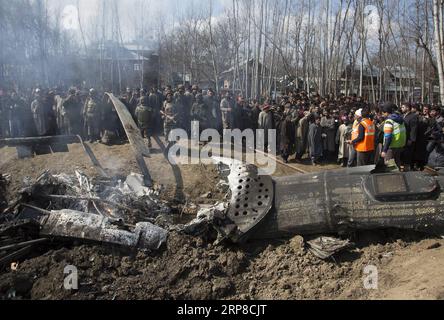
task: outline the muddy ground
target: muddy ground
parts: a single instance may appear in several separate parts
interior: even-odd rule
[[[357,244],[354,249],[340,253],[335,258],[324,261],[318,259],[305,249],[301,237],[271,241],[251,242],[243,245],[215,246],[198,238],[171,233],[166,248],[158,252],[129,251],[103,246],[54,242],[38,248],[24,261],[19,261],[17,270],[8,269],[0,271],[0,299],[25,299],[381,299],[444,299],[444,276],[441,271],[444,260],[444,240],[415,233],[391,230],[354,234],[352,240]],[[176,214],[182,214],[191,219],[193,212],[180,210],[184,203],[209,204],[223,197],[216,185],[219,179],[216,169],[211,165],[180,166],[181,177],[175,174],[158,149],[147,162],[156,184],[163,186],[165,198],[177,204]],[[21,187],[24,176],[36,178],[45,168],[54,173],[73,173],[76,168],[92,176],[96,175],[95,171],[79,145],[70,145],[70,152],[53,155],[45,155],[25,160],[18,160],[14,148],[0,148],[0,172],[12,176],[5,195],[9,201]],[[92,149],[102,165],[110,174],[123,176],[138,170],[129,145],[107,146],[93,143]],[[79,269],[79,289],[75,291],[64,290],[64,267],[72,264]],[[363,286],[364,268],[369,265],[378,267],[378,289],[368,290]],[[313,167],[299,164],[294,165],[307,171],[332,169],[336,166]],[[292,169],[279,165],[276,175],[297,174]]]

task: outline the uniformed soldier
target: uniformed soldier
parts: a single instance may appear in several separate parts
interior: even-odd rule
[[[174,101],[177,102],[177,99],[181,99],[180,98],[179,96],[184,94],[185,90],[183,84],[182,86],[181,84],[177,86],[177,90],[174,92],[173,97]]]
[[[154,113],[153,115],[154,119],[154,126],[152,130],[153,135],[154,134],[158,134],[162,132],[162,120],[160,112],[161,110],[162,103],[161,98],[155,88],[151,88],[150,93],[148,97],[148,106],[152,108]]]
[[[168,94],[173,92],[171,85],[167,85],[164,89],[163,95],[166,97]]]
[[[179,111],[176,106],[176,105],[173,100],[173,95],[169,92],[166,97],[166,100],[164,104],[164,109],[162,113],[162,117],[164,120],[164,132],[166,140],[169,142],[169,135],[170,131],[176,128],[177,128],[180,123],[180,118]]]
[[[179,124],[181,128],[189,132],[189,131],[191,127],[190,116],[192,104],[189,104],[190,100],[184,95],[185,93],[185,89],[183,85],[179,85],[178,87],[178,91],[175,93],[174,98],[175,104],[177,109],[180,114],[181,123]]]
[[[148,97],[145,96],[140,99],[140,103],[136,108],[135,113],[138,125],[141,131],[142,137],[148,139],[148,148],[152,148],[151,141],[151,136],[153,135],[155,110],[149,105]]]
[[[51,89],[45,96],[43,100],[45,107],[45,113],[47,114],[48,128],[48,135],[56,135],[57,131],[56,105],[55,92]]]
[[[11,137],[22,137],[26,136],[25,119],[28,119],[27,111],[28,111],[25,105],[25,101],[24,101],[18,96],[16,92],[12,92],[9,104],[9,108],[10,120],[9,119],[10,127],[10,133]]]
[[[62,110],[61,114],[63,122],[63,127],[61,131],[67,135],[75,135],[80,134],[80,128],[81,118],[80,120],[81,114],[80,99],[75,88],[71,88],[68,93],[67,98],[63,102]]]
[[[231,122],[230,129],[238,129],[243,130],[244,128],[245,123],[243,121],[243,110],[245,102],[244,98],[243,97],[239,97],[237,101],[238,102],[235,102],[231,112]]]
[[[57,94],[55,98],[55,111],[57,130],[57,134],[63,134],[64,123],[63,118],[63,103],[64,101],[61,96]]]
[[[133,117],[134,118],[135,118],[134,111],[135,113],[135,108],[136,108],[140,101],[141,96],[141,92],[140,88],[136,88],[131,97],[129,101],[129,111]]]
[[[85,103],[83,111],[84,124],[86,130],[87,138],[90,142],[94,142],[100,140],[100,126],[102,117],[100,103],[99,99],[98,99],[96,90],[92,87],[89,92],[89,96]]]
[[[106,145],[110,145],[114,143],[119,139],[122,141],[126,138],[126,134],[124,130],[123,126],[120,121],[117,113],[111,100],[108,96],[105,96],[102,104],[101,105],[102,113],[101,111],[102,117],[102,122],[101,126],[102,134],[101,142]]]
[[[120,98],[120,99],[125,105],[129,110],[130,108],[130,102],[132,95],[131,88],[127,87],[125,93],[122,94]]]
[[[217,100],[215,96],[214,90],[210,88],[209,90],[208,88],[207,94],[204,99],[205,104],[207,105],[211,115],[209,126],[219,131],[223,130],[222,129],[222,114],[220,108],[219,102]]]
[[[33,102],[31,104],[31,109],[33,116],[35,126],[37,131],[37,135],[40,136],[44,136],[47,134],[48,128],[48,119],[45,106],[42,95],[41,94],[41,90],[36,88],[35,93],[35,98]]]
[[[208,106],[208,105],[204,103],[203,97],[204,96],[200,93],[196,95],[196,101],[193,105],[191,109],[191,120],[194,121],[198,121],[199,123],[200,132],[204,131],[206,129],[210,128],[211,124],[211,111]]]
[[[253,130],[256,131],[258,128],[258,123],[259,115],[261,112],[261,110],[257,101],[255,100],[253,100],[250,107],[251,107],[251,113],[250,111],[251,121],[251,125]]]
[[[230,129],[232,125],[233,119],[232,120],[233,103],[231,97],[231,93],[227,92],[222,100],[220,104],[220,108],[222,115],[223,130],[224,129]]]
[[[191,105],[194,103],[194,94],[193,96],[192,90],[190,86],[186,86],[185,92],[184,95],[188,101],[188,104]]]
[[[243,98],[240,100],[240,104],[242,108],[241,117],[242,120],[240,121],[242,122],[241,126],[242,130],[251,129],[253,129],[253,124],[251,120],[252,118],[252,111],[247,101]]]
[[[194,103],[196,99],[196,95],[201,92],[200,91],[200,90],[198,85],[193,85],[192,88],[192,94],[194,98],[193,103]]]

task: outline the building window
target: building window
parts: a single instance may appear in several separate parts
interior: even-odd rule
[[[140,71],[141,69],[141,65],[139,64],[134,64],[134,71]]]

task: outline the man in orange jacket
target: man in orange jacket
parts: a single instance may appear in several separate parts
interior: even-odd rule
[[[361,166],[370,165],[371,161],[375,148],[375,127],[373,121],[369,117],[369,111],[366,107],[357,111],[357,115],[361,114],[360,120],[356,120],[353,125],[352,134],[352,138],[348,143],[353,145],[357,153],[357,166]]]

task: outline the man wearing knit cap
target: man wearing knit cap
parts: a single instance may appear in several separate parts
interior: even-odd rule
[[[382,105],[382,113],[385,119],[384,126],[383,125],[384,137],[383,146],[382,148],[381,157],[384,158],[386,165],[390,160],[394,159],[399,169],[401,165],[401,154],[406,144],[407,137],[406,133],[406,129],[403,118],[399,115],[393,112],[396,106],[391,103],[386,103]]]

